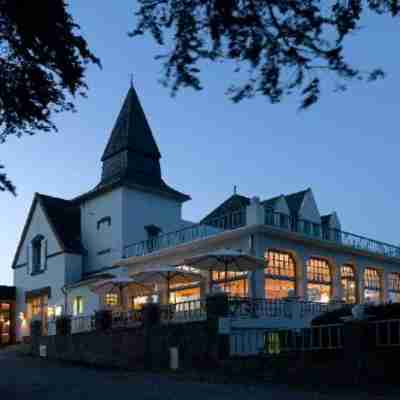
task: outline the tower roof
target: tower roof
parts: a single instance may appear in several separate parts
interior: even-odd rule
[[[130,150],[148,157],[153,157],[159,159],[161,155],[150,128],[136,92],[132,84],[131,85],[125,99],[104,152],[100,161],[104,161],[117,153],[126,150]]]

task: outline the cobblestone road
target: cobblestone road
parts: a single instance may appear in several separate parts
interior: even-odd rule
[[[400,398],[400,392],[382,395],[352,392],[344,393],[328,394],[329,388],[324,388],[322,393],[291,388],[282,385],[266,384],[249,385],[239,384],[210,384],[191,381],[185,379],[162,375],[129,373],[112,370],[96,369],[16,356],[14,352],[6,351],[0,351],[0,400],[42,400],[46,399],[61,400],[95,399],[118,400],[123,399],[136,400],[150,400],[154,399],[171,400],[211,400],[215,399],[244,400],[304,400],[391,399]]]

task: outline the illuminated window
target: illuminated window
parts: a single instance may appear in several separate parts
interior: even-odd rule
[[[382,299],[382,278],[380,273],[377,269],[371,268],[366,268],[364,271],[364,298],[366,302],[379,303]]]
[[[119,304],[119,298],[118,294],[112,293],[107,293],[105,296],[105,304],[109,306],[118,306]]]
[[[130,300],[131,308],[134,310],[138,310],[142,309],[145,304],[149,302],[156,303],[159,301],[159,295],[157,294],[152,294],[154,295],[146,296],[132,296]]]
[[[307,297],[309,301],[312,301],[326,303],[330,301],[331,295],[331,287],[332,283],[331,272],[330,267],[327,261],[322,259],[316,258],[310,258],[307,262],[307,278],[308,282],[307,287]]]
[[[200,287],[196,286],[198,287],[190,287],[174,289],[174,290],[170,292],[170,300],[169,298],[170,303],[175,303],[173,304],[184,302],[201,299],[200,298]]]
[[[75,297],[73,305],[73,315],[76,316],[83,314],[84,308],[83,298],[82,296],[78,296],[76,297]]]
[[[232,272],[228,271],[226,274],[222,271],[212,271],[212,291],[222,290],[223,292],[227,293],[231,296],[238,297],[243,297],[247,296],[247,272]]]
[[[265,297],[269,299],[280,299],[295,295],[295,289],[296,269],[293,257],[288,253],[276,251],[268,251],[267,257],[268,263],[267,267],[265,269]]]
[[[388,277],[389,289],[389,300],[392,302],[396,303],[400,303],[400,273],[390,273]]]
[[[343,265],[340,270],[341,274],[342,296],[343,301],[349,304],[355,304],[357,299],[357,289],[355,273],[353,266],[349,265]]]

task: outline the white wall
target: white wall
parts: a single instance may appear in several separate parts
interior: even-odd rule
[[[181,218],[181,203],[173,199],[167,198],[156,194],[134,190],[129,188],[123,188],[123,241],[124,245],[132,244],[147,239],[147,233],[144,227],[147,225],[155,225],[161,228],[164,233],[176,230],[181,229],[184,224]]]
[[[20,252],[17,256],[16,267],[27,263],[27,251],[28,245],[36,236],[40,234],[44,236],[45,240],[47,240],[47,254],[49,255],[58,252],[62,250],[49,224],[45,214],[39,202],[37,202],[31,220],[30,225],[26,233],[26,235],[21,247]]]
[[[98,196],[85,202],[81,206],[81,219],[82,239],[83,245],[88,252],[87,256],[84,263],[84,272],[93,272],[112,265],[113,261],[122,257],[122,201],[123,189],[119,188]],[[97,228],[97,222],[104,217],[111,217],[111,227],[106,223],[101,224],[99,231]],[[97,254],[108,249],[109,252],[102,254]]]
[[[66,256],[64,253],[56,256],[52,257],[47,260],[47,268],[45,272],[33,276],[27,273],[27,269],[24,267],[14,269],[14,285],[16,286],[17,296],[16,305],[17,327],[17,340],[20,340],[24,336],[29,335],[29,325],[28,321],[23,327],[19,318],[18,317],[21,312],[26,313],[25,293],[32,290],[39,289],[49,286],[51,287],[51,296],[48,300],[48,305],[51,306],[64,305],[64,295],[61,289],[65,284],[65,278]]]

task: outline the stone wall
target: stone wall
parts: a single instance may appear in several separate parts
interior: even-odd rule
[[[102,332],[98,331],[62,336],[58,335],[37,337],[32,337],[32,354],[38,357],[41,344],[47,346],[47,358],[75,362],[92,365],[136,369],[156,369],[169,368],[169,348],[178,347],[179,353],[180,368],[200,367],[213,363],[212,346],[209,340],[207,322],[194,322],[192,323],[153,326],[150,330],[144,327],[114,330]]]

